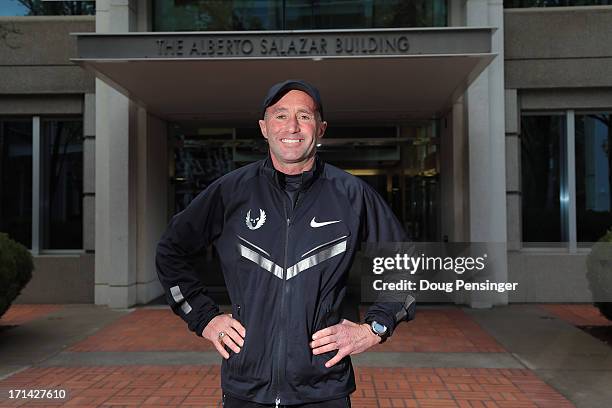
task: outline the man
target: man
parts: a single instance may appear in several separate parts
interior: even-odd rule
[[[223,357],[221,381],[225,408],[257,406],[350,407],[349,394],[355,390],[354,375],[349,356],[366,350],[390,336],[398,323],[414,316],[414,299],[409,297],[403,302],[379,302],[370,307],[362,324],[339,319],[339,309],[346,292],[348,272],[361,242],[405,241],[404,232],[389,208],[375,191],[359,179],[321,161],[316,154],[316,148],[327,127],[318,90],[304,81],[289,80],[272,86],[265,100],[260,128],[269,145],[269,158],[243,167],[220,178],[199,194],[187,208],[173,218],[158,247],[156,262],[159,276],[173,311],[184,319],[191,330],[210,341]],[[193,258],[209,244],[214,244],[218,252],[232,305],[232,314],[221,314],[216,304],[207,296],[192,265]]]

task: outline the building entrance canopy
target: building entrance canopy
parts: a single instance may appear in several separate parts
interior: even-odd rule
[[[394,122],[438,117],[448,109],[496,56],[490,52],[493,28],[452,27],[446,28],[363,30],[167,33],[77,34],[78,57],[72,60],[95,73],[98,77],[143,106],[151,113],[171,121],[206,121],[210,123],[252,123],[259,118],[261,101],[267,90],[272,84],[288,78],[304,79],[313,83],[320,89],[325,103],[326,119],[334,122],[352,120]]]

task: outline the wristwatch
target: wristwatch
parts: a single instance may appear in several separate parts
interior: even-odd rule
[[[381,343],[385,342],[388,337],[388,330],[386,326],[374,320],[370,322],[369,322],[372,332],[381,338]]]

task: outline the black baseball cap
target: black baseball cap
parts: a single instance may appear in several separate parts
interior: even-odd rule
[[[320,95],[318,89],[312,85],[302,80],[286,80],[286,81],[275,84],[269,90],[263,104],[262,117],[264,116],[267,108],[275,103],[291,90],[299,90],[304,92],[311,96],[315,103],[322,120],[323,120],[323,108]]]

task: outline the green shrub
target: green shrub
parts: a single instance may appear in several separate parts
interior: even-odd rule
[[[12,240],[4,233],[0,233],[0,317],[7,311],[11,304],[17,297],[25,286],[31,279],[34,266],[31,254],[26,247]]]
[[[607,319],[612,320],[612,230],[609,230],[592,248],[587,260],[587,276],[592,294],[593,294],[594,304]]]

